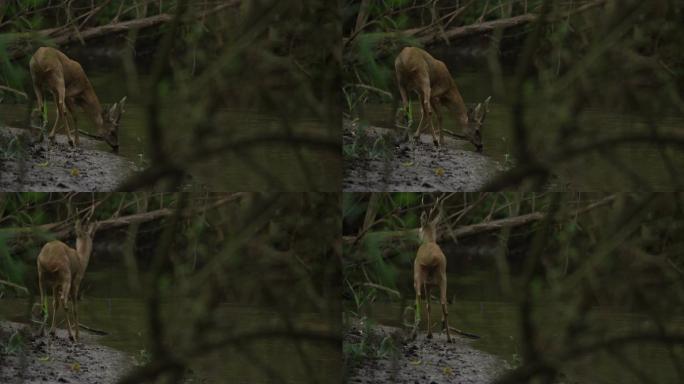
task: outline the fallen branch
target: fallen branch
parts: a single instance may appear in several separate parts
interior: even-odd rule
[[[29,294],[29,292],[27,288],[23,286],[13,283],[9,281],[4,280],[0,280],[0,284],[6,285],[16,289],[22,291],[27,294]]]
[[[499,29],[508,29],[528,24],[537,21],[540,15],[530,13],[519,15],[501,19],[475,23],[468,25],[451,28],[443,30],[434,26],[415,28],[399,31],[373,33],[376,37],[397,38],[395,39],[410,38],[422,45],[428,45],[440,40],[444,40],[448,41],[474,35],[489,33]],[[606,0],[597,0],[597,1],[585,4],[569,11],[554,15],[550,15],[543,21],[548,22],[553,22],[565,19],[569,17],[592,9],[604,4]],[[346,46],[361,34],[352,34],[351,36],[343,38],[343,46]],[[378,52],[377,55],[380,56],[389,52]]]
[[[0,235],[9,241],[30,238],[37,236],[44,236],[48,233],[51,238],[61,240],[65,239],[73,235],[74,229],[71,223],[60,222],[58,223],[51,223],[33,227],[20,227],[1,229]],[[129,226],[133,224],[147,222],[161,219],[173,215],[176,209],[170,208],[163,208],[153,211],[140,213],[98,221],[98,230],[100,231]],[[206,211],[214,209],[245,196],[245,192],[234,193],[195,209],[189,209],[182,213],[182,217],[190,217]],[[12,251],[17,251],[13,247]]]
[[[469,338],[474,339],[479,339],[482,337],[481,336],[471,333],[466,332],[458,329],[451,326],[449,326],[450,331]]]
[[[3,90],[11,92],[19,95],[25,98],[29,98],[28,97],[26,93],[10,87],[6,86],[0,85],[0,90]]]
[[[156,26],[171,21],[174,16],[165,13],[149,17],[104,25],[87,29],[80,31],[75,31],[71,28],[51,28],[37,31],[13,34],[5,34],[10,41],[15,41],[32,40],[36,38],[50,38],[50,42],[55,45],[59,46],[78,41],[83,42],[87,40],[110,34],[117,33],[126,32],[133,29],[142,29]],[[230,7],[235,7],[241,5],[241,0],[230,0],[218,5],[211,9],[200,13],[193,18],[197,19],[201,19],[211,14]],[[8,56],[11,60],[15,60],[29,54],[24,48],[30,47],[23,47],[21,48],[10,48],[8,51]]]
[[[523,215],[474,224],[462,226],[450,231],[439,230],[439,240],[452,239],[466,237],[499,230],[508,227],[517,227],[540,221],[546,217],[546,213],[542,212],[533,212]],[[388,240],[418,235],[418,229],[404,229],[406,230],[388,231],[379,231],[366,234],[366,236],[373,236],[377,239]],[[615,200],[616,195],[611,195],[602,199],[568,213],[565,217],[573,217],[577,215],[585,213],[591,210],[605,205]],[[343,241],[348,244],[356,242],[356,236],[344,236]]]

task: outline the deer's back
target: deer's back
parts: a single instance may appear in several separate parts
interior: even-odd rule
[[[37,259],[37,265],[40,270],[48,275],[48,279],[52,275],[67,272],[71,274],[78,269],[79,261],[74,250],[61,241],[55,240],[45,244],[41,250]]]
[[[411,89],[417,89],[422,81],[427,76],[429,80],[432,96],[438,97],[446,93],[455,85],[451,76],[445,63],[435,58],[424,50],[416,47],[404,47],[395,60],[395,69],[399,77],[406,86]]]
[[[66,91],[67,96],[75,96],[86,90],[90,89],[91,86],[83,69],[79,63],[69,58],[63,53],[55,48],[47,47],[39,47],[32,57],[29,64],[31,73],[35,80],[44,80],[51,76],[63,77]]]
[[[438,266],[442,264],[446,265],[446,258],[440,247],[436,243],[432,242],[426,242],[419,247],[415,261],[416,266],[430,269]]]

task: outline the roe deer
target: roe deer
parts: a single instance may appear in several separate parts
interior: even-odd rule
[[[30,60],[30,70],[37,101],[38,109],[42,111],[44,101],[42,93],[44,87],[48,89],[53,95],[58,112],[56,120],[49,134],[49,138],[54,141],[57,125],[61,121],[65,128],[70,145],[79,145],[79,140],[77,124],[74,113],[78,105],[94,122],[100,135],[111,147],[114,151],[118,151],[118,129],[126,98],[125,96],[109,108],[103,108],[89,80],[80,64],[68,58],[65,54],[58,50],[50,47],[39,47]],[[70,132],[73,127],[75,140],[72,139]],[[68,116],[73,119],[73,126],[69,123]]]
[[[79,287],[87,267],[92,250],[92,245],[94,234],[97,228],[97,223],[89,223],[84,226],[77,218],[75,225],[76,239],[76,249],[71,248],[61,241],[56,240],[45,243],[37,259],[38,276],[41,302],[41,306],[45,304],[44,287],[45,283],[52,288],[53,299],[52,304],[52,318],[50,334],[55,335],[55,323],[56,313],[60,306],[64,308],[69,338],[77,342],[79,337],[78,300]],[[72,320],[74,321],[75,329],[75,338],[72,334]],[[71,319],[69,312],[69,305],[70,301],[72,312]],[[44,334],[44,325],[40,331]]]
[[[429,289],[431,285],[438,286],[440,291],[440,301],[442,309],[442,328],[446,330],[447,342],[452,342],[449,330],[448,320],[447,299],[447,294],[446,290],[447,286],[446,268],[447,262],[446,257],[439,246],[436,242],[437,236],[437,226],[441,217],[441,203],[439,197],[427,216],[424,211],[421,216],[421,225],[419,233],[422,242],[418,250],[414,263],[414,287],[416,294],[416,318],[420,319],[420,314],[421,298],[424,293],[426,303],[427,331],[427,339],[432,338],[431,324],[430,319],[430,294]],[[417,331],[418,322],[417,320],[412,332],[411,338],[415,339]],[[437,211],[436,215],[433,214]]]
[[[442,117],[439,108],[443,104],[447,107],[455,110],[464,134],[457,136],[472,143],[478,152],[482,152],[483,147],[481,133],[481,129],[488,111],[489,97],[482,103],[478,103],[475,108],[467,110],[462,97],[444,62],[436,59],[422,49],[414,47],[404,47],[395,60],[395,72],[405,113],[409,110],[409,93],[414,91],[418,94],[421,105],[421,118],[414,136],[415,138],[419,138],[425,117],[430,126],[434,144],[438,147],[443,144]],[[437,114],[438,120],[439,141],[437,137],[432,118],[433,111]]]

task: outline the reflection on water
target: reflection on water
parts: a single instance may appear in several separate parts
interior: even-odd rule
[[[192,369],[200,375],[208,378],[210,382],[224,382],[229,377],[231,382],[270,383],[274,381],[272,374],[288,383],[331,382],[329,378],[338,378],[341,374],[341,348],[328,342],[303,340],[298,343],[291,339],[275,338],[265,338],[219,349],[190,362]],[[115,264],[96,259],[91,264],[81,287],[84,297],[79,303],[79,319],[84,325],[109,332],[98,341],[110,347],[123,351],[134,361],[144,362],[149,353],[148,338],[147,307],[145,301],[137,297],[128,286],[126,271]],[[222,336],[245,333],[257,330],[283,327],[282,314],[271,309],[234,303],[224,302],[215,309],[212,318],[217,319],[214,326]],[[193,340],[186,340],[188,334],[183,325],[193,307],[193,302],[185,298],[173,298],[162,303],[162,314],[168,338],[176,341],[176,345],[191,344]],[[292,324],[299,329],[312,329],[321,332],[331,332],[340,324],[332,324],[322,315],[315,313],[291,313]],[[0,298],[0,319],[25,322],[28,308],[26,299],[14,299]],[[26,281],[33,283],[27,287],[33,292],[37,292],[35,270],[28,264]]]
[[[656,145],[638,144],[621,145],[619,149],[612,149],[605,154],[592,154],[565,164],[558,171],[558,180],[554,180],[549,187],[555,190],[613,190],[627,187],[658,190],[672,190],[673,178],[663,161],[663,154]],[[507,166],[515,163],[511,113],[502,103],[494,98],[491,102],[485,125],[482,129],[484,154]],[[527,121],[532,151],[545,154],[551,148],[555,153],[566,147],[568,140],[558,141],[558,133],[555,129],[559,120],[558,111],[539,109],[548,107],[545,100],[531,98],[527,107],[528,112]],[[581,114],[579,124],[581,137],[606,136],[622,133],[648,132],[647,126],[638,116],[597,109],[587,109]],[[488,75],[477,73],[464,73],[455,78],[466,104],[470,105],[480,102],[493,93]],[[386,127],[393,127],[394,114],[391,104],[368,104],[363,107],[363,115],[371,124]],[[667,117],[659,116],[659,130],[665,132],[684,128],[684,117]],[[458,132],[458,127],[454,114],[444,113],[444,127]],[[671,158],[672,164],[684,164],[684,153],[668,150],[664,153]],[[464,141],[457,144],[457,149],[473,150],[473,146]],[[416,96],[412,95],[413,111],[421,110]],[[504,82],[510,82],[510,78],[505,78]]]
[[[472,346],[502,358],[512,366],[519,364],[521,351],[519,341],[518,307],[513,302],[507,302],[496,286],[496,280],[491,272],[479,270],[472,273],[448,273],[448,294],[453,300],[449,305],[449,322],[451,326],[481,336],[478,340],[472,341]],[[614,383],[641,383],[640,378],[630,369],[626,369],[624,363],[616,359],[615,354],[599,353],[577,361],[570,365],[563,371],[570,380],[563,382]],[[678,382],[678,377],[670,352],[661,345],[645,345],[641,343],[637,347],[627,348],[623,358],[636,370],[647,373],[650,379],[658,383],[671,383]],[[414,295],[412,289],[407,285],[400,287],[405,298],[403,303],[376,302],[369,310],[368,315],[380,323],[395,326],[411,321],[412,312],[408,309],[414,305]],[[633,330],[637,328],[652,329],[655,324],[645,315],[607,309],[602,311],[601,319],[609,324],[611,330]],[[539,318],[539,325],[546,328],[553,327],[553,318]],[[411,282],[411,271],[402,271],[400,280]],[[438,319],[441,313],[438,305],[432,305],[433,319]],[[546,347],[553,350],[559,340],[544,340]],[[537,312],[549,314],[551,307],[539,306]],[[684,318],[671,326],[684,329]],[[679,348],[674,351],[679,356],[684,355],[684,348]],[[348,308],[352,308],[353,303],[346,303]],[[421,329],[424,333],[424,324]]]

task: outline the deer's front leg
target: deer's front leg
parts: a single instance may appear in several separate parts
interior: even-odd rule
[[[41,123],[44,127],[46,123],[46,122],[42,121],[43,111],[43,105],[44,103],[42,91],[40,86],[36,83],[35,79],[34,78],[33,84],[34,92],[36,97],[37,105],[37,109],[39,112],[41,116]]]
[[[433,140],[438,147],[444,145],[443,133],[442,128],[442,115],[440,111],[440,103],[438,98],[433,98],[431,102],[433,110],[437,118],[438,125],[437,130],[439,134],[439,141],[437,141],[436,134],[433,126],[432,134],[433,136]]]
[[[78,147],[79,143],[79,133],[77,125],[77,121],[75,113],[76,109],[76,104],[73,98],[68,97],[67,99],[66,97],[66,103],[68,115],[71,117],[73,123],[72,126],[74,130],[75,142],[75,143]]]
[[[55,136],[57,127],[60,121],[60,116],[59,109],[57,109],[56,112],[55,117],[55,121],[51,130],[48,136],[50,141],[53,142],[55,141]],[[56,96],[54,98],[55,104],[57,104],[58,100]]]
[[[71,297],[72,303],[72,314],[74,319],[75,331],[75,341],[79,341],[79,324],[78,311],[78,307],[77,292],[74,292]]]
[[[421,106],[421,116],[416,130],[413,136],[416,140],[420,137],[425,115],[426,115],[425,105],[421,96],[419,99]]]

